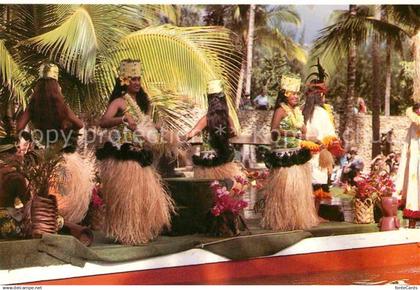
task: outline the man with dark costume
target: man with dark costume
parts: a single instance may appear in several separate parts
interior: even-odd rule
[[[318,71],[309,75],[307,79],[316,76],[307,85],[307,89],[305,93],[305,103],[303,109],[304,120],[307,132],[306,137],[307,139],[316,143],[321,144],[329,139],[338,139],[334,126],[334,118],[330,107],[325,104],[325,96],[327,89],[325,82],[326,74],[318,59],[318,63],[315,65]],[[322,190],[324,192],[329,192],[328,180],[334,165],[334,158],[330,152],[325,148],[318,153],[313,153],[313,156],[310,162],[312,169],[312,182],[314,187],[314,191]]]
[[[141,84],[141,71],[140,62],[135,60],[123,60],[120,65],[119,75],[111,95],[108,108],[100,122],[101,128],[114,128],[109,141],[105,143],[103,148],[97,150],[97,157],[100,162],[99,171],[106,210],[105,229],[107,236],[114,238],[122,244],[137,245],[146,243],[158,236],[165,227],[170,228],[171,214],[174,210],[173,201],[163,187],[161,177],[152,165],[153,161],[153,154],[150,148],[152,143],[156,143],[160,136],[151,119],[147,114],[150,107],[150,102],[147,94]]]

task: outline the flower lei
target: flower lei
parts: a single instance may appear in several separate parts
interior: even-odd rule
[[[302,128],[304,125],[304,119],[301,111],[298,105],[296,107],[292,109],[290,106],[284,103],[282,103],[281,106],[285,111],[288,115],[293,126],[293,127],[298,128]]]
[[[143,118],[144,114],[142,113],[140,108],[137,104],[129,94],[125,94],[123,97],[123,98],[129,105],[134,111],[136,116],[134,116],[137,120],[139,123]],[[127,107],[126,112],[128,109]]]
[[[333,156],[338,157],[342,156],[345,152],[341,145],[341,141],[335,136],[327,136],[322,139],[322,144],[318,144],[312,141],[306,140],[302,140],[300,143],[300,147],[303,148],[309,149],[313,155],[314,154],[318,153],[324,148],[325,148],[333,154]]]

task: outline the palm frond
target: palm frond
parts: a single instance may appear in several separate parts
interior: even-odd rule
[[[277,27],[281,26],[282,23],[289,23],[298,26],[302,23],[301,22],[299,15],[296,11],[292,6],[276,6],[268,11],[268,23],[273,27]]]
[[[96,62],[97,51],[99,47],[99,41],[96,35],[94,26],[90,16],[86,9],[80,7],[63,23],[58,27],[44,34],[34,37],[27,42],[34,45],[40,53],[49,54],[51,59],[56,60],[64,67],[83,81],[87,82],[92,78]]]
[[[284,34],[281,30],[277,28],[273,29],[268,29],[265,27],[258,29],[259,40],[262,46],[275,48],[286,56],[290,61],[295,59],[304,64],[307,62],[307,52],[298,44],[292,39]]]
[[[221,27],[176,27],[169,25],[149,27],[126,36],[122,40],[113,57],[105,65],[104,72],[114,72],[114,74],[104,73],[105,83],[113,83],[116,73],[115,69],[118,65],[120,60],[125,58],[138,59],[142,62],[143,71],[142,84],[147,90],[160,85],[164,90],[174,92],[178,95],[189,96],[196,105],[206,108],[206,86],[208,81],[214,79],[223,79],[229,106],[236,125],[239,129],[239,124],[233,103],[240,64],[236,57],[237,53],[231,41],[231,31]]]
[[[192,112],[193,108],[190,99],[186,96],[180,96],[172,92],[168,91],[160,90],[157,86],[148,91],[148,94],[153,105],[152,112],[152,116],[155,122],[159,122],[159,121],[163,122],[164,128],[183,134],[187,130],[191,128],[194,124],[194,120]]]
[[[139,28],[143,16],[139,16],[139,10],[138,6],[116,5],[60,5],[56,8],[56,15],[58,19],[63,19],[59,26],[48,32],[32,38],[24,43],[32,45],[41,53],[49,56],[49,58],[59,63],[70,73],[76,76],[84,83],[88,83],[92,81],[98,59],[98,52],[104,58],[109,57],[108,52],[116,46],[121,38],[134,30]]]
[[[384,8],[388,14],[392,15],[392,19],[393,17],[395,22],[399,26],[403,26],[405,31],[413,33],[420,28],[420,10],[418,5],[384,5]]]
[[[313,54],[314,58],[320,56],[323,61],[331,73],[335,70],[330,68],[339,62],[339,59],[346,55],[347,53],[350,37],[353,37],[357,46],[363,43],[374,33],[378,33],[381,40],[386,40],[387,38],[391,38],[397,50],[402,51],[402,43],[405,36],[407,35],[406,32],[396,25],[383,21],[374,19],[371,15],[368,7],[361,6],[359,7],[356,15],[350,15],[349,11],[346,11],[337,13],[335,17],[336,23],[330,25],[320,31],[321,36],[314,41]]]
[[[6,87],[11,94],[11,97],[15,99],[20,105],[24,107],[26,105],[27,85],[28,80],[30,80],[30,77],[26,75],[17,62],[13,58],[9,52],[5,45],[4,40],[0,40],[0,73],[2,85]]]

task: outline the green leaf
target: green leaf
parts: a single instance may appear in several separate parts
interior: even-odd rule
[[[12,56],[7,49],[5,45],[5,41],[0,39],[0,73],[2,84],[11,92],[12,96],[16,98],[17,102],[24,107],[26,106],[27,84],[28,86],[27,80],[30,79],[21,68],[18,63],[14,60]]]

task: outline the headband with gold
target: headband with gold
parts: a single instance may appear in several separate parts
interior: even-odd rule
[[[53,79],[58,80],[59,71],[58,66],[52,63],[44,63],[46,64],[42,64],[39,69],[39,78],[44,78],[44,79],[48,78],[52,78]]]
[[[297,77],[294,77],[283,75],[281,79],[281,89],[284,89],[285,91],[298,92],[300,91],[301,79]]]
[[[129,82],[130,78],[136,77],[140,77],[141,75],[141,66],[140,61],[136,60],[122,60],[120,64],[119,74],[119,78],[121,82],[121,85],[129,85]]]
[[[217,94],[223,92],[223,88],[222,81],[220,80],[212,80],[208,82],[207,87],[207,94]]]

